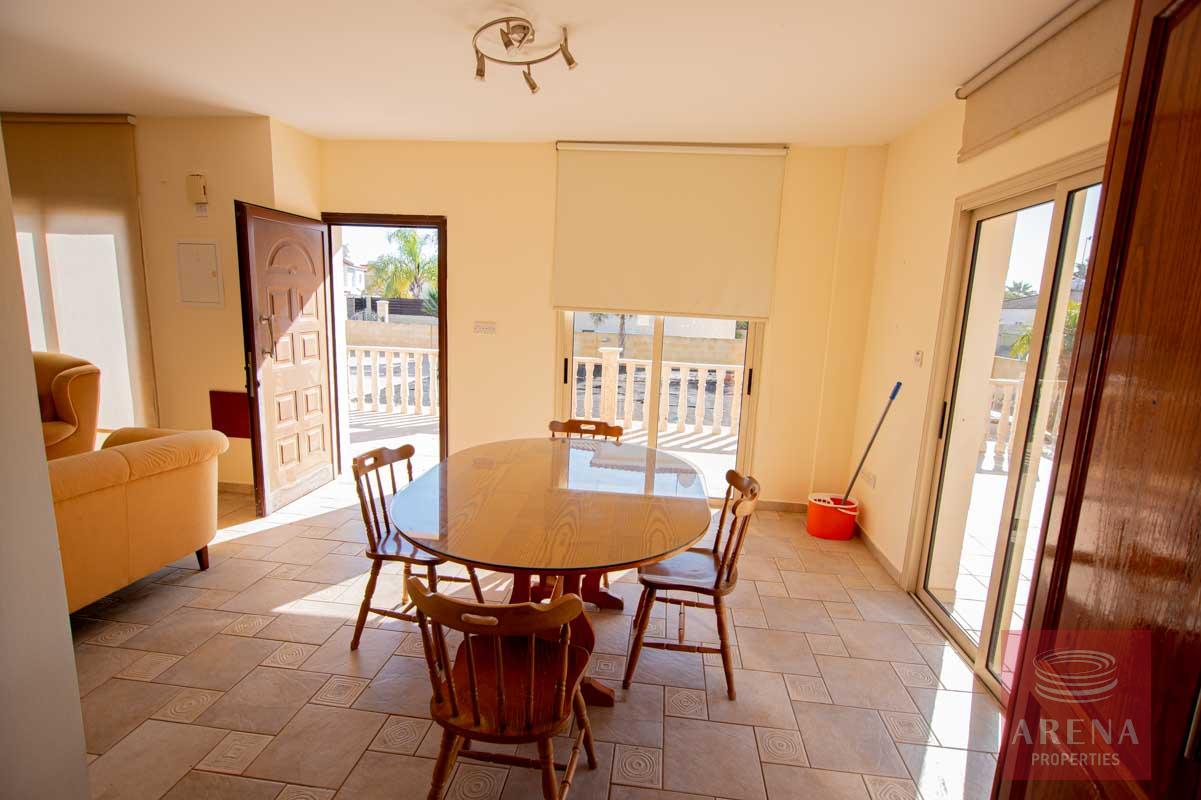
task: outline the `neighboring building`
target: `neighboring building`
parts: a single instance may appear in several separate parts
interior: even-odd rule
[[[362,297],[366,291],[367,273],[367,266],[354,264],[344,253],[343,258],[344,286],[345,294],[349,297]]]

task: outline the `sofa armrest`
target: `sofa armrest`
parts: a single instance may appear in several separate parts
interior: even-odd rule
[[[93,415],[99,404],[99,369],[91,364],[83,364],[65,370],[55,375],[51,382],[51,392],[58,419],[77,427],[88,419],[81,420],[81,410],[84,417]]]
[[[178,430],[157,428],[137,427],[124,427],[116,430],[107,437],[102,445],[102,449],[119,446],[127,444],[155,439],[173,435],[184,432]]]

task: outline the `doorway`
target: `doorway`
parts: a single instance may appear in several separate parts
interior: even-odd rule
[[[753,412],[754,373],[763,323],[744,320],[640,314],[635,312],[565,311],[562,316],[558,413],[563,418],[602,420],[624,427],[623,441],[664,450],[694,463],[704,476],[709,497],[721,497],[726,489],[724,475],[728,469],[748,470]]]
[[[414,476],[432,467],[447,455],[446,395],[446,218],[326,213],[322,218],[329,226],[333,270],[335,346],[342,470],[348,469],[351,459],[373,448],[412,444],[416,451],[413,460]]]
[[[1081,302],[1088,278],[1088,260],[1100,196],[1100,170],[1092,170],[1030,193],[972,210],[956,339],[949,369],[931,505],[916,595],[974,661],[976,674],[1000,696],[1006,697],[1022,632],[1041,526],[1048,507],[1047,487],[1058,444],[1059,424]]]

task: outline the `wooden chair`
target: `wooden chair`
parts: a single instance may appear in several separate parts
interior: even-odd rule
[[[633,623],[636,631],[622,685],[629,689],[642,647],[688,652],[721,653],[729,700],[736,697],[723,598],[733,590],[737,582],[737,564],[745,539],[750,517],[756,506],[761,485],[753,478],[730,469],[726,474],[727,488],[712,548],[694,548],[667,560],[639,569],[638,577],[643,589]],[[720,648],[685,644],[685,607],[711,608],[715,611]],[[680,606],[678,642],[643,642],[655,601]],[[659,594],[672,590],[695,593],[713,598],[711,603],[682,599]],[[728,534],[723,548],[723,530],[728,515],[730,520]]]
[[[404,461],[409,483],[413,480],[412,458],[416,451],[412,445],[404,445],[398,448],[377,448],[353,459],[352,468],[368,541],[366,556],[372,560],[372,567],[356,623],[350,649],[357,650],[368,612],[415,623],[417,618],[411,613],[412,603],[407,603],[403,588],[401,611],[371,607],[371,601],[383,563],[389,561],[404,562],[403,575],[406,588],[413,568],[424,568],[431,591],[437,591],[438,576],[435,569],[446,561],[421,550],[402,537],[389,518],[388,501],[398,491],[395,464]],[[445,576],[441,580],[457,582],[470,582],[477,601],[484,603],[479,581],[473,569],[468,567],[468,578]],[[386,466],[392,490],[385,492],[385,482],[381,476]]]
[[[430,707],[432,719],[444,730],[428,797],[438,800],[459,756],[482,761],[542,770],[542,796],[550,800],[566,800],[582,745],[586,751],[590,770],[598,764],[580,683],[592,652],[571,640],[571,624],[583,614],[583,602],[574,594],[561,596],[547,604],[479,605],[428,592],[416,578],[410,578],[407,589],[414,602],[433,691]],[[552,738],[566,726],[573,711],[578,728],[568,760],[564,766],[554,763]],[[506,744],[537,743],[538,759],[468,749],[472,741]],[[448,631],[460,633],[462,638],[452,659],[448,646]],[[555,771],[557,766],[565,771],[561,784]]]
[[[612,439],[619,442],[624,432],[623,427],[601,421],[574,419],[563,421],[552,420],[549,424],[551,438],[557,438],[558,433],[570,439],[574,434],[578,439],[584,437]]]

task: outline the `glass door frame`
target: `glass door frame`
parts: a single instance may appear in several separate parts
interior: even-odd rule
[[[761,367],[765,321],[750,319],[746,333],[741,408],[738,430],[738,445],[734,468],[745,475],[751,471],[757,415],[757,398],[762,375]],[[574,356],[574,314],[595,312],[602,309],[567,309],[557,308],[554,406],[556,418],[567,419],[574,415],[574,371],[571,367]],[[647,447],[657,448],[659,433],[657,425],[649,420],[650,415],[657,415],[661,398],[663,353],[665,320],[669,317],[700,317],[704,315],[695,315],[641,312],[633,310],[604,311],[615,314],[636,314],[653,317],[654,321],[650,370],[648,374],[644,408],[647,415]],[[710,497],[710,504],[720,504],[720,497]],[[709,316],[718,319],[733,319],[729,317]],[[707,487],[712,495],[714,487]]]
[[[1100,162],[1094,167],[1049,180],[1041,186],[988,203],[962,207],[966,227],[965,244],[959,257],[957,301],[940,401],[942,418],[929,467],[927,503],[914,595],[972,664],[974,673],[1003,704],[1008,702],[1008,691],[987,666],[994,639],[994,623],[1001,593],[1004,562],[1013,532],[1012,520],[1017,501],[1019,466],[1026,456],[1027,437],[1042,360],[1041,342],[1044,338],[1065,232],[1068,200],[1072,192],[1101,182],[1103,170]],[[1009,454],[1009,467],[985,605],[979,645],[973,642],[926,587],[928,566],[934,544],[945,451],[949,431],[943,430],[953,413],[963,342],[964,329],[980,222],[1050,201],[1054,204],[1044,259],[1040,293],[1030,337],[1040,348],[1031,347],[1023,379],[1023,390],[1014,414],[1013,433],[1014,450]],[[1048,497],[1044,520],[1054,498]]]

